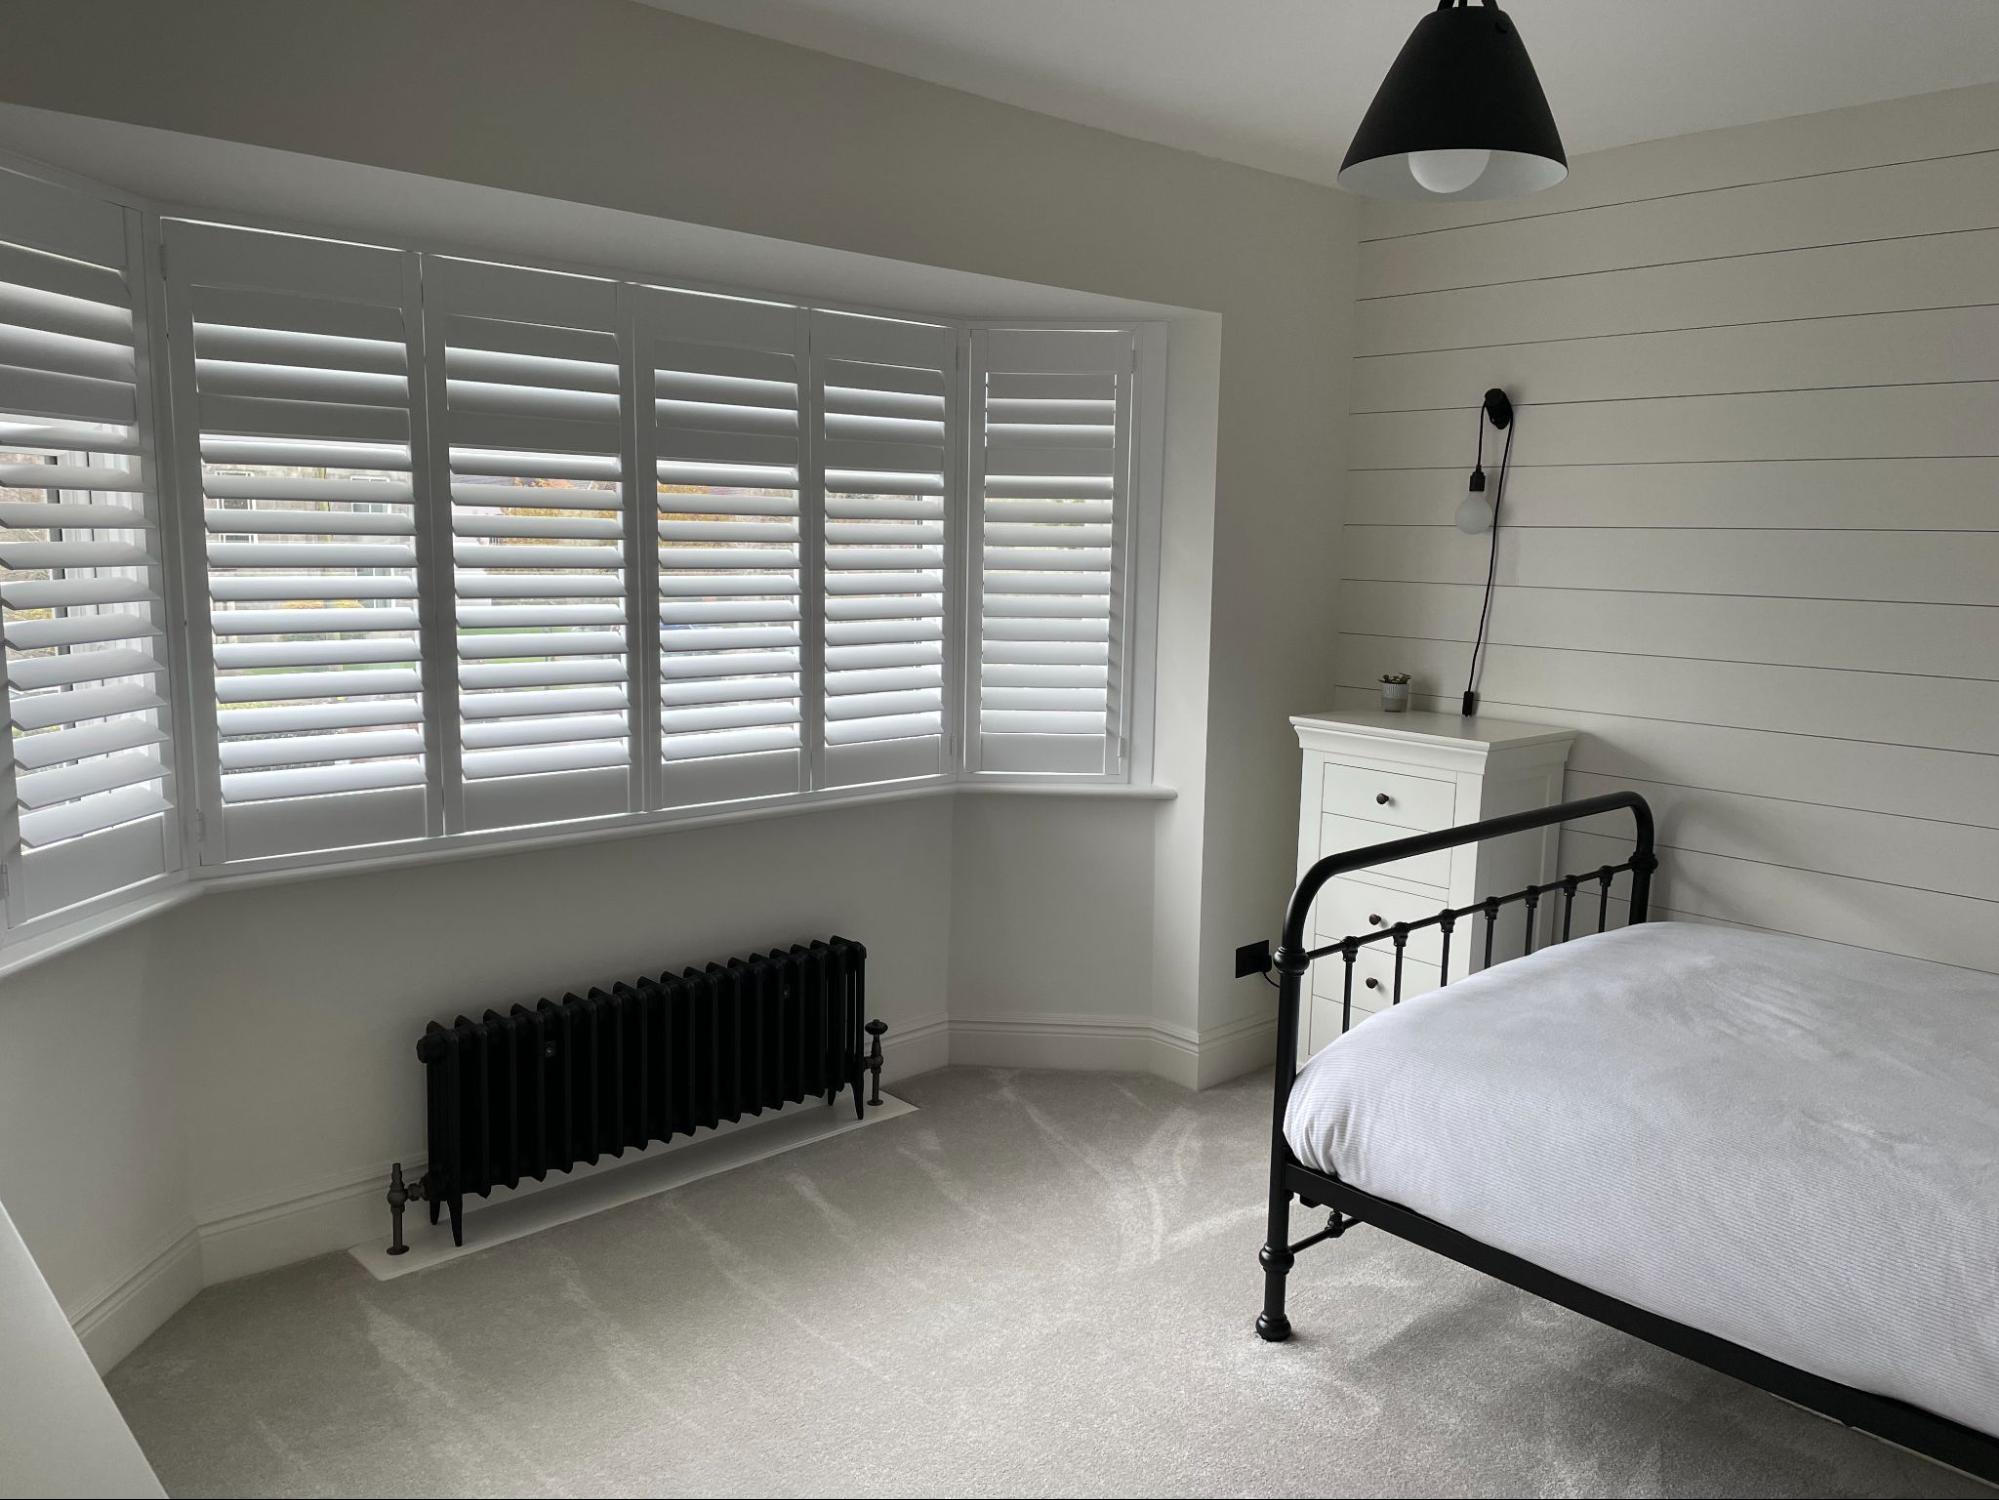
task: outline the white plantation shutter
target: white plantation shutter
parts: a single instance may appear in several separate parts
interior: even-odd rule
[[[958,487],[950,393],[956,367],[956,333],[942,326],[815,311],[811,331],[815,469],[823,488],[824,765],[826,785],[840,786],[940,774],[948,768],[946,712],[949,622],[948,517]]]
[[[151,450],[151,404],[138,216],[116,205],[0,171],[0,650],[5,669],[0,689],[0,783],[10,923],[20,924],[165,874],[179,862],[167,686],[163,560]]]
[[[805,788],[806,704],[801,493],[804,437],[800,418],[801,310],[787,305],[651,288],[639,288],[637,362],[641,408],[640,467],[655,472],[658,670],[654,684],[659,783],[656,805],[683,806],[796,792]]]
[[[1135,342],[1132,333],[1096,330],[976,329],[972,337],[972,487],[978,512],[969,568],[978,593],[972,613],[977,659],[967,694],[976,729],[974,770],[1107,776],[1120,772],[1129,631],[1130,435]]]
[[[618,286],[611,281],[438,257],[424,258],[426,342],[439,495],[449,494],[451,609],[441,629],[454,633],[455,659],[448,688],[457,703],[445,750],[448,828],[474,831],[624,813],[641,806],[634,761],[629,564],[625,494],[624,362],[618,334]]]
[[[412,840],[441,830],[428,788],[418,580],[423,520],[413,445],[422,442],[421,381],[412,382],[416,257],[400,251],[170,220],[164,225],[181,503],[191,525],[189,648],[197,715],[203,720],[204,863]]]

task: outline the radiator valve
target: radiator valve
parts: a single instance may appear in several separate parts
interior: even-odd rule
[[[410,1247],[405,1243],[403,1231],[405,1208],[410,1201],[423,1199],[426,1195],[425,1183],[420,1179],[414,1189],[406,1184],[400,1162],[392,1164],[390,1183],[386,1196],[392,1215],[392,1240],[387,1252],[391,1256],[407,1253]]]
[[[872,1039],[871,1048],[864,1065],[872,1074],[872,1095],[867,1102],[869,1107],[881,1107],[883,1103],[880,1088],[884,1059],[882,1038],[888,1028],[884,1021],[876,1019],[866,1023],[865,1030]]]

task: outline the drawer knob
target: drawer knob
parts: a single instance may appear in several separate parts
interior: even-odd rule
[[[1371,990],[1380,989],[1379,981],[1376,978],[1370,977],[1364,981],[1365,987]]]
[[[1377,805],[1388,805],[1392,800],[1389,794],[1385,792],[1378,792],[1375,797],[1375,801]]]
[[[1383,925],[1383,918],[1378,914],[1371,914],[1368,917],[1369,924],[1378,928]]]

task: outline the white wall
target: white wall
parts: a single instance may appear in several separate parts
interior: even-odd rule
[[[1451,527],[1472,457],[1473,407],[1489,385],[1508,388],[1519,411],[1482,695],[1493,713],[1578,727],[1568,794],[1636,788],[1661,812],[1664,868],[1654,896],[1670,910],[1999,971],[1999,410],[1999,87],[1982,87],[1585,155],[1564,187],[1530,199],[1464,208],[1373,205],[1362,223],[1338,667],[1346,702],[1362,702],[1382,670],[1412,670],[1431,707],[1455,708],[1479,611],[1487,542]],[[1568,855],[1594,866],[1618,845],[1586,832],[1567,837]]]
[[[1170,493],[1162,607],[1159,765],[1184,796],[1166,804],[1050,804],[1027,798],[950,799],[206,896],[118,939],[64,956],[0,986],[0,1018],[34,1040],[23,1092],[0,1092],[0,1191],[73,1314],[97,1295],[99,1268],[159,1269],[124,1305],[169,1305],[190,1276],[227,1274],[371,1232],[380,1166],[420,1145],[411,1043],[422,1022],[448,1009],[797,934],[843,926],[870,943],[882,972],[870,995],[905,1032],[964,996],[967,1014],[1010,1021],[1023,1059],[1082,1015],[1122,1017],[1192,1082],[1267,1056],[1270,1009],[1264,990],[1230,980],[1230,949],[1274,924],[1290,866],[1296,759],[1283,716],[1331,695],[1333,604],[1323,565],[1335,542],[1355,205],[1328,190],[1093,130],[615,0],[486,0],[473,27],[462,8],[367,0],[317,7],[228,0],[168,8],[141,0],[15,0],[0,61],[0,101],[1026,282],[1220,314],[1218,415],[1177,422],[1168,444],[1213,480]],[[89,1115],[96,1096],[132,1076],[161,1089],[169,1060],[185,1109]],[[37,1110],[47,1096],[89,1130],[38,1137]],[[1002,913],[1018,944],[957,911]],[[1150,964],[1154,912],[1170,913],[1161,962]],[[172,974],[138,970],[140,952],[165,954]],[[575,229],[574,260],[597,260],[590,235]],[[566,238],[559,218],[544,218],[538,246]],[[1005,1028],[973,1042],[996,1057]],[[1196,1068],[1206,1029],[1220,1050]],[[73,1013],[103,1007],[99,1032]],[[1214,353],[1213,325],[1190,330]]]

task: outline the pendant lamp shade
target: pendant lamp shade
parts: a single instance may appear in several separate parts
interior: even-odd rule
[[[1568,171],[1564,148],[1532,62],[1510,18],[1495,5],[1446,0],[1420,20],[1387,75],[1359,127],[1337,178],[1340,186],[1367,196],[1412,199],[1479,200],[1524,195],[1562,182]]]

